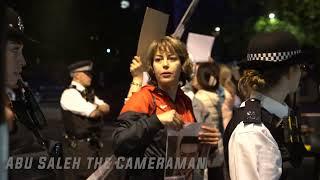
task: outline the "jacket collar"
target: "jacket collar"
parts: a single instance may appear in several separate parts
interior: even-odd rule
[[[149,84],[142,87],[145,88],[151,91],[152,92],[160,94],[160,95],[169,97],[171,99],[167,93],[161,89],[156,86],[150,85]],[[181,97],[181,96],[185,95],[183,91],[182,91],[180,87],[178,87],[176,97],[176,99]]]

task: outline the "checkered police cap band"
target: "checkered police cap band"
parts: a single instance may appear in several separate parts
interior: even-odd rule
[[[273,53],[261,53],[247,54],[247,61],[266,61],[277,62],[281,62],[287,60],[296,55],[300,54],[303,51],[299,50],[294,50],[296,51],[277,52]]]

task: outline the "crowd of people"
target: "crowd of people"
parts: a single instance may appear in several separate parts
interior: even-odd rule
[[[179,130],[192,123],[202,123],[198,136],[199,143],[210,147],[209,162],[202,179],[229,179],[233,180],[250,179],[285,179],[287,174],[284,165],[288,161],[294,166],[299,166],[305,150],[300,136],[297,115],[285,102],[287,95],[297,90],[303,66],[311,57],[302,51],[295,37],[287,32],[259,33],[251,39],[248,48],[246,61],[239,63],[243,73],[235,66],[217,63],[213,58],[208,58],[208,62],[196,63],[191,59],[184,42],[174,37],[166,36],[151,43],[144,59],[135,55],[130,66],[132,80],[120,114],[116,119],[117,126],[112,135],[112,148],[116,157],[166,157],[166,138],[168,129]],[[26,63],[22,52],[25,41],[33,41],[23,33],[24,27],[20,16],[9,7],[6,12],[8,19],[8,32],[3,51],[5,55],[5,83],[6,93],[4,105],[9,134],[9,156],[33,155],[36,159],[42,156],[65,157],[99,157],[103,146],[110,146],[101,140],[102,117],[110,112],[112,107],[95,95],[91,86],[93,61],[80,61],[68,66],[72,80],[69,87],[65,89],[61,96],[60,102],[65,130],[64,143],[55,142],[42,137],[40,129],[43,125],[41,118],[41,111],[34,110],[29,96],[27,87],[20,75],[22,68]],[[39,170],[35,167],[27,170],[9,170],[10,179],[57,179],[61,171]],[[164,169],[141,169],[137,170],[126,170],[125,179],[163,179]],[[96,169],[87,169],[87,164],[82,164],[80,169],[63,171],[64,179],[86,179]],[[143,72],[148,72],[149,79],[144,79]]]
[[[136,106],[136,108],[142,108],[142,106],[139,99],[143,99],[145,100],[146,95],[142,95],[140,98],[136,97],[136,93],[141,93],[142,89],[146,88],[148,85],[142,88],[143,80],[143,73],[147,68],[150,75],[150,82],[155,82],[155,69],[150,65],[150,61],[154,61],[158,58],[163,61],[163,69],[158,76],[156,83],[162,79],[168,79],[176,76],[184,79],[179,79],[174,83],[178,85],[177,95],[182,90],[191,102],[192,110],[195,118],[189,122],[198,122],[207,124],[212,128],[212,132],[216,133],[216,136],[213,134],[208,137],[201,137],[199,134],[199,139],[204,138],[202,139],[214,140],[208,143],[215,145],[216,152],[211,154],[211,160],[213,161],[208,169],[206,176],[210,179],[223,179],[225,175],[224,170],[224,160],[222,139],[220,137],[231,118],[233,109],[239,106],[240,99],[237,95],[236,79],[233,75],[239,72],[233,72],[230,66],[216,63],[212,58],[208,58],[208,62],[195,63],[190,59],[185,46],[181,41],[180,47],[173,46],[176,41],[180,41],[170,37],[166,37],[158,41],[154,41],[150,47],[145,64],[149,64],[144,66],[144,64],[138,55],[134,57],[131,64],[130,69],[133,79],[127,99],[131,106]],[[187,59],[187,62],[181,63],[183,75],[178,75],[172,74],[172,70],[170,69],[170,62],[172,57],[180,59],[180,58]],[[159,46],[157,51],[161,51],[168,54],[157,56],[153,49],[155,44]],[[124,107],[127,111],[146,112],[139,109],[126,109],[129,105],[126,103]],[[182,105],[175,104],[176,111]],[[203,129],[207,130],[206,134],[211,131],[204,126]],[[174,96],[169,99],[173,102],[175,102]],[[160,90],[164,90],[158,84],[157,86]],[[170,92],[165,91],[168,96]],[[181,116],[181,111],[177,113]],[[187,118],[181,118],[181,120],[185,120]],[[131,96],[135,97],[132,101]],[[152,52],[155,54],[150,55]],[[150,112],[147,113],[151,116]],[[160,105],[155,107],[161,107]],[[151,105],[146,105],[147,107]],[[167,106],[172,107],[172,105]]]

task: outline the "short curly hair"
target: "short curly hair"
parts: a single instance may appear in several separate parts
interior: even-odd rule
[[[184,85],[187,80],[190,80],[190,77],[192,73],[192,64],[187,51],[185,44],[178,39],[168,36],[166,36],[162,38],[163,39],[153,41],[150,45],[144,60],[147,70],[150,76],[149,84],[156,85],[157,85],[157,81],[154,73],[153,66],[154,57],[156,53],[158,50],[164,52],[173,52],[177,54],[182,66],[182,70],[180,75],[180,79],[181,85]]]

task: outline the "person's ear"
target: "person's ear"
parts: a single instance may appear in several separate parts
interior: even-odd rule
[[[297,65],[292,65],[291,67],[290,65],[287,75],[287,79],[289,80],[294,77],[295,77],[295,75],[297,72],[297,68],[299,68],[299,66]]]
[[[81,73],[77,72],[74,72],[73,74],[73,78],[79,80],[79,74]]]

